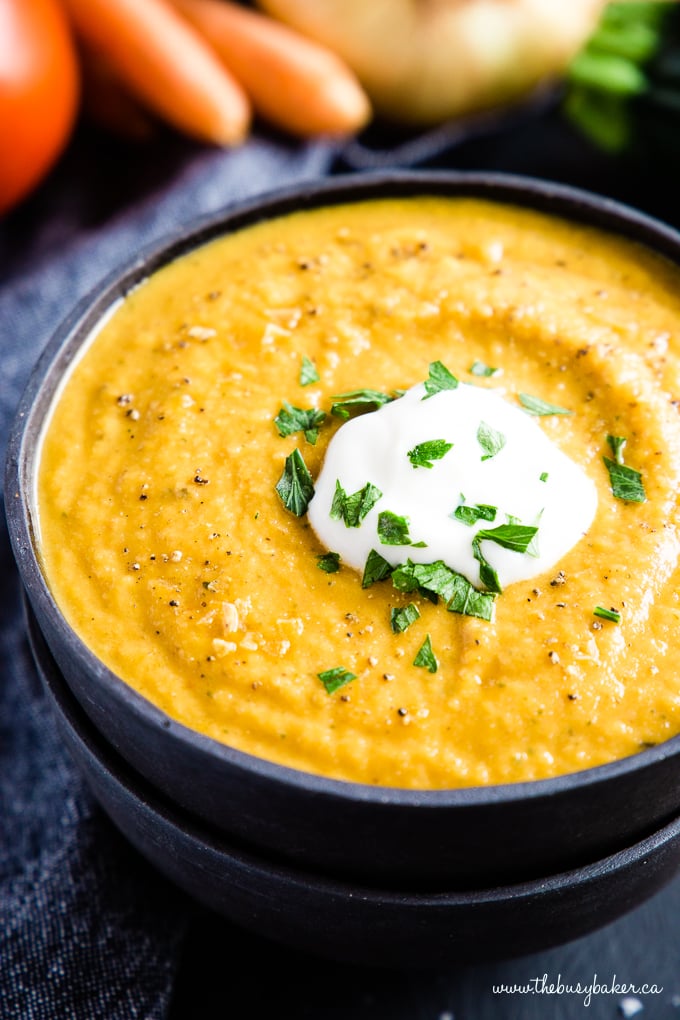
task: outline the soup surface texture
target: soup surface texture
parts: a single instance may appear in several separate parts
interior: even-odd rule
[[[680,477],[680,272],[657,255],[624,240],[533,212],[475,200],[422,196],[302,211],[216,240],[169,264],[128,295],[99,329],[58,397],[43,440],[38,483],[41,556],[53,594],[70,624],[116,674],[177,720],[228,745],[308,772],[388,787],[438,788],[510,782],[555,776],[630,755],[680,732],[678,497]],[[585,535],[550,569],[489,596],[483,583],[489,619],[448,609],[450,590],[419,584],[397,588],[392,577],[369,581],[321,545],[302,506],[291,509],[303,477],[294,471],[276,492],[288,457],[297,449],[313,481],[319,476],[328,442],[343,424],[336,395],[368,389],[393,397],[436,374],[440,364],[459,382],[492,389],[528,413],[597,488],[597,511]],[[303,431],[280,435],[286,405],[326,415]],[[451,510],[466,496],[452,485]]]

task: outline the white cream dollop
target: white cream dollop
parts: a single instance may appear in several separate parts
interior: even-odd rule
[[[428,396],[422,383],[376,411],[356,417],[343,424],[329,444],[307,515],[321,543],[329,550],[339,553],[343,563],[362,571],[372,548],[394,566],[407,560],[426,564],[441,560],[481,589],[480,564],[473,555],[473,539],[478,531],[514,522],[539,528],[528,552],[511,551],[488,539],[480,541],[483,558],[496,570],[501,587],[538,575],[554,566],[587,533],[598,502],[595,485],[583,470],[551,441],[534,418],[493,390],[466,384]],[[382,494],[357,527],[349,527],[330,513],[338,482],[349,496],[371,482]],[[408,520],[408,536],[413,544],[397,545],[382,544],[378,529],[379,515],[386,510]],[[409,454],[418,444],[440,440],[454,445],[439,459],[432,459],[430,467],[413,466]],[[462,505],[496,507],[495,520],[479,520],[470,526],[452,515]],[[480,441],[480,426],[505,441],[492,456]]]

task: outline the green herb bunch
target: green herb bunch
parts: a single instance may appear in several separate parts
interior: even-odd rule
[[[584,48],[571,63],[567,80],[568,88],[564,109],[569,120],[584,134],[602,149],[614,153],[636,149],[657,151],[680,160],[680,7],[672,0],[642,0],[642,2],[615,2],[607,5],[596,30]]]

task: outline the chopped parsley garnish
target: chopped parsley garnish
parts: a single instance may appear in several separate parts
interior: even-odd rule
[[[547,482],[547,481],[549,477],[549,473],[547,472],[542,472],[539,477],[540,482]]]
[[[476,505],[466,505],[463,503],[457,506],[450,517],[456,519],[469,526],[474,525],[477,521],[482,520],[493,522],[496,518],[497,508],[493,506],[484,504]]]
[[[275,488],[285,507],[298,517],[304,515],[314,494],[314,484],[300,451],[296,448],[286,459],[283,473]]]
[[[299,380],[300,385],[304,387],[317,382],[320,381],[320,377],[315,365],[311,359],[305,355],[303,355],[300,369]]]
[[[494,429],[485,422],[482,421],[479,426],[476,435],[478,443],[485,452],[481,459],[483,461],[491,459],[502,450],[506,443],[506,437],[501,433]]]
[[[426,394],[422,399],[425,399],[445,390],[452,390],[457,388],[459,384],[458,378],[457,380],[441,361],[436,361],[429,364],[429,378],[424,383]]]
[[[532,541],[538,530],[538,526],[528,526],[513,523],[499,526],[493,529],[482,529],[476,533],[475,540],[490,540],[511,551],[522,553],[527,553]]]
[[[381,543],[387,545],[411,545],[419,547],[423,547],[425,543],[413,543],[409,535],[408,528],[408,518],[397,515],[390,511],[384,511],[379,514],[377,531]]]
[[[432,649],[430,635],[428,634],[417,653],[413,663],[414,666],[425,668],[431,673],[436,673],[438,667],[438,663]]]
[[[456,574],[455,593],[446,606],[448,611],[479,618],[490,622],[493,618],[495,599],[495,593],[479,591],[462,575]]]
[[[355,493],[347,495],[339,480],[336,480],[336,487],[330,510],[330,515],[332,519],[338,520],[342,519],[347,527],[358,527],[371,509],[383,495],[378,488],[369,482]]]
[[[484,556],[481,551],[481,545],[476,535],[472,542],[472,549],[474,558],[480,563],[480,580],[490,592],[497,594],[502,593],[502,589],[497,572]]]
[[[369,389],[362,389],[333,396],[333,403],[331,407],[332,414],[346,420],[353,414],[357,414],[377,409],[396,399],[389,394]]]
[[[489,621],[493,619],[493,612],[495,595],[479,591],[462,575],[454,571],[440,560],[430,564],[418,564],[408,560],[393,571],[392,576],[393,585],[399,590],[407,593],[416,590],[425,597],[440,596],[445,600],[448,611],[480,618]]]
[[[480,579],[487,589],[498,594],[502,592],[497,572],[486,559],[481,551],[481,541],[489,540],[511,551],[533,555],[537,555],[537,549],[531,547],[538,530],[537,526],[527,526],[513,523],[499,526],[493,529],[481,529],[475,535],[472,542],[473,555],[480,564]]]
[[[572,410],[548,403],[539,398],[523,393],[519,393],[519,399],[520,403],[527,413],[537,416],[562,415],[569,415],[574,414]]]
[[[324,686],[328,694],[332,694],[348,683],[356,679],[356,675],[347,670],[343,667],[339,666],[318,673],[317,675]]]
[[[416,445],[412,450],[408,451],[407,455],[411,463],[414,468],[420,467],[433,468],[433,461],[442,459],[449,451],[453,447],[453,443],[450,443],[444,440],[431,440]]]
[[[390,615],[390,623],[393,633],[402,633],[408,629],[420,616],[420,612],[414,603],[409,603],[406,607],[400,608],[392,608]]]
[[[339,571],[340,567],[340,554],[335,552],[330,552],[317,556],[317,566],[326,573],[331,574]]]
[[[625,501],[642,503],[646,501],[646,495],[640,472],[624,464],[618,463],[604,455],[603,459],[609,473],[612,494],[617,498]]]
[[[393,569],[391,564],[383,557],[379,553],[372,549],[367,558],[362,579],[362,588],[369,588],[374,582],[387,579],[391,574]]]
[[[608,434],[606,439],[615,459],[604,456],[603,459],[609,473],[612,494],[617,498],[625,501],[642,503],[646,501],[646,495],[640,472],[624,464],[623,452],[627,442],[625,437],[615,436]]]
[[[307,409],[297,408],[284,401],[283,406],[275,418],[274,422],[280,436],[286,437],[300,431],[304,432],[305,437],[313,446],[316,442],[318,437],[318,427],[326,418],[325,412],[313,408]]]
[[[490,377],[500,373],[500,369],[489,366],[481,361],[477,360],[469,367],[469,373],[477,377]]]
[[[602,619],[620,624],[621,618],[621,613],[613,608],[607,609],[597,605],[593,611],[593,615]]]
[[[612,451],[615,460],[617,464],[622,465],[624,464],[623,451],[627,442],[627,438],[610,435],[607,435],[606,439]]]

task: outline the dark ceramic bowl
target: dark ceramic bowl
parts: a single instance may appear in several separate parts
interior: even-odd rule
[[[197,227],[142,255],[102,284],[60,327],[37,366],[22,401],[9,446],[6,482],[6,501],[11,536],[22,579],[39,626],[73,694],[105,739],[144,779],[183,809],[249,847],[334,876],[386,883],[404,890],[442,887],[462,889],[523,880],[578,867],[623,849],[657,830],[680,812],[680,737],[611,764],[545,781],[446,791],[416,791],[373,787],[328,779],[286,768],[229,748],[180,725],[133,691],[98,660],[67,625],[42,575],[36,539],[35,473],[41,432],[60,384],[87,337],[114,303],[158,267],[222,233],[294,210],[376,197],[427,194],[477,196],[541,210],[638,240],[680,265],[680,235],[658,222],[611,202],[556,185],[493,175],[426,173],[337,179],[269,197],[201,222]]]
[[[29,632],[34,658],[66,744],[97,799],[128,840],[166,876],[206,906],[258,934],[305,951],[356,964],[388,966],[443,967],[464,962],[523,955],[574,939],[610,922],[651,895],[672,878],[680,866],[680,816],[640,842],[606,858],[565,873],[516,884],[462,891],[446,889],[423,893],[342,881],[253,852],[172,804],[135,773],[103,739],[72,695],[47,647],[33,617],[29,615]]]

